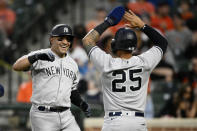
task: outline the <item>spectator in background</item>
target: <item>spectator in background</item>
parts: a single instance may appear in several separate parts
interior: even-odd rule
[[[174,29],[168,31],[167,30],[165,34],[167,39],[169,43],[169,47],[167,52],[171,52],[173,55],[174,60],[173,60],[171,64],[173,65],[176,71],[181,67],[181,63],[183,63],[186,59],[184,55],[186,47],[190,44],[192,43],[192,32],[185,26],[184,21],[182,18],[180,13],[175,13],[172,18],[173,18],[174,28]],[[169,61],[168,59],[173,59],[170,57],[166,57],[166,60]]]
[[[170,99],[165,102],[167,103],[165,103],[163,108],[161,108],[161,110],[159,112],[158,117],[177,117],[176,114],[177,116],[176,112],[178,105],[178,94],[179,93],[175,92]]]
[[[164,1],[168,3],[171,8],[171,10],[174,6],[176,1],[172,0],[148,0],[146,1],[151,2],[157,9],[158,4],[162,1]]]
[[[169,117],[188,118],[192,118],[197,117],[197,101],[196,97],[197,93],[196,87],[194,92],[192,88],[190,85],[191,84],[182,84],[177,93],[176,91],[171,98],[171,99],[168,100],[163,108],[160,112],[159,116],[162,117]]]
[[[10,42],[8,38],[11,36],[15,22],[16,18],[16,15],[14,11],[8,8],[6,1],[7,0],[0,0],[0,32],[2,39],[3,42],[5,46],[9,46]]]
[[[19,87],[18,94],[17,92],[17,97],[16,101],[20,103],[30,103],[30,101],[32,94],[32,83],[31,72],[28,72],[27,74],[28,76],[28,80],[27,81],[22,83]]]
[[[70,50],[70,54],[73,59],[77,62],[79,69],[79,71],[82,76],[86,74],[88,69],[88,57],[82,46],[82,42],[81,40],[86,34],[86,29],[84,25],[80,24],[79,25],[75,25],[74,28],[74,30],[75,38],[73,42],[72,49]]]
[[[190,4],[188,0],[181,0],[180,3],[179,8],[178,6],[178,10],[180,13],[182,18],[186,21],[189,19],[195,18],[194,17],[194,15],[192,11],[191,10]]]
[[[6,2],[8,1],[4,0],[0,0],[0,59],[1,59],[9,63],[11,63],[12,57],[13,56],[9,56],[11,55],[6,52],[9,52],[10,54],[10,50],[9,45],[10,47],[11,42],[9,37],[11,36],[13,29],[14,24],[16,19],[16,15],[14,11],[8,8],[8,6]],[[4,74],[5,73],[5,69],[0,66],[0,74]],[[9,48],[9,51],[5,49],[8,49]]]
[[[183,72],[181,71],[176,74],[177,79],[181,81],[182,85],[183,84],[189,83],[192,87],[193,88],[197,88],[197,54],[195,57],[194,55],[191,61],[191,69],[187,70],[189,71]]]
[[[163,33],[164,33],[168,30],[172,30],[174,27],[173,22],[169,14],[170,13],[170,9],[168,3],[164,1],[163,1],[159,3],[157,8],[156,11],[156,15],[152,16],[151,19],[151,26],[152,26],[157,29],[158,29]]]
[[[92,19],[87,21],[86,26],[86,28],[87,32],[94,28],[95,27],[103,22],[107,14],[106,15],[106,10],[102,7],[98,7],[97,9],[96,7],[95,14],[95,18]],[[103,35],[103,36],[109,34],[111,34],[111,31],[110,30],[106,30],[104,34]]]
[[[197,55],[193,57],[192,60],[192,68],[190,72],[189,70],[188,80],[190,84],[191,84],[193,88],[197,88]]]
[[[178,97],[179,102],[178,105],[176,112],[177,117],[182,118],[194,118],[197,114],[197,109],[196,105],[197,107],[196,103],[197,101],[195,99],[194,93],[191,86],[187,84],[185,85],[180,89]]]
[[[152,85],[153,90],[157,90],[158,86],[161,88],[161,95],[163,102],[164,105],[169,103],[167,102],[173,97],[173,93],[177,91],[176,85],[174,83],[174,70],[172,66],[173,65],[171,65],[165,61],[165,55],[160,62],[152,72],[151,75],[151,79],[153,84]],[[158,115],[157,113],[156,115]]]
[[[148,13],[150,16],[155,15],[155,9],[154,5],[146,0],[137,0],[134,2],[130,2],[127,4],[127,8],[131,10],[135,13],[139,15],[141,15],[145,13]]]
[[[187,46],[185,50],[185,55],[187,59],[191,60],[193,57],[193,56],[197,56],[197,30],[196,30],[192,32],[192,43]]]
[[[161,79],[165,81],[167,83],[171,83],[173,80],[174,69],[173,69],[172,65],[168,64],[170,63],[165,62],[164,58],[163,58],[153,71],[151,75],[151,79],[154,80],[160,80],[158,79],[162,80]]]
[[[93,106],[94,106],[94,104],[102,106],[103,105],[102,100],[102,94],[99,88],[96,87],[94,81],[90,80],[88,83],[88,89],[85,95],[85,98],[88,103]]]
[[[95,18],[92,19],[87,22],[86,27],[87,31],[89,31],[99,24],[105,19],[106,15],[106,10],[105,9],[100,7],[101,8],[96,8],[95,13]]]

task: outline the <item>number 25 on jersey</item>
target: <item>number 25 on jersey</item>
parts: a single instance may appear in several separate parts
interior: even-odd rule
[[[112,75],[112,76],[121,75],[121,78],[116,79],[112,80],[112,91],[115,92],[126,92],[126,86],[123,85],[123,84],[126,80],[127,76],[126,78],[126,71],[122,70],[117,70],[113,72]],[[137,73],[141,73],[142,71],[142,69],[132,69],[134,70],[129,70],[129,77],[130,81],[134,82],[138,82],[138,86],[135,86],[137,87],[131,85],[130,88],[131,91],[136,91],[140,89],[141,87],[141,78],[140,76],[136,77],[134,77],[134,74]],[[118,83],[122,84],[121,88],[117,88],[116,84],[118,84]]]

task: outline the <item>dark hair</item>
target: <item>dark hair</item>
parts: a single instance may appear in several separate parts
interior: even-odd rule
[[[179,101],[182,101],[183,99],[183,95],[186,93],[188,92],[186,92],[187,88],[191,88],[191,91],[192,89],[192,88],[191,84],[187,83],[185,84],[183,84],[179,90],[178,95]],[[191,104],[194,100],[194,92],[192,91],[190,93],[190,98],[188,99],[190,103],[191,101]]]
[[[113,36],[111,35],[107,35],[105,36],[98,42],[98,46],[103,50],[106,48],[107,44],[107,42],[113,38]]]

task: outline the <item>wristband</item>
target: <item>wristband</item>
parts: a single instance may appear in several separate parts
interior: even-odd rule
[[[139,29],[142,31],[147,27],[146,23],[144,26]]]
[[[101,35],[105,30],[111,26],[109,22],[105,21],[104,22],[94,28],[94,30],[95,30]]]

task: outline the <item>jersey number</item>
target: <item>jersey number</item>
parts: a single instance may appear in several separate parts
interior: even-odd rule
[[[114,79],[112,82],[112,91],[115,92],[126,92],[126,86],[122,86],[121,88],[117,88],[116,85],[118,83],[124,83],[126,80],[126,74],[124,70],[116,70],[118,71],[114,71],[112,74],[112,76],[121,75],[122,75],[122,78],[120,79]],[[142,69],[136,69],[134,70],[129,70],[129,79],[132,81],[136,81],[138,82],[138,86],[137,87],[131,86],[130,85],[130,90],[135,91],[140,89],[141,87],[141,77],[134,77],[133,75],[134,73],[138,73],[142,72]]]

